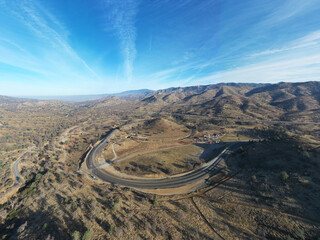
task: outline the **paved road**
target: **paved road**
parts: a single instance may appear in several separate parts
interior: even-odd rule
[[[216,167],[222,159],[226,158],[230,154],[232,150],[238,148],[241,143],[234,144],[226,148],[215,158],[198,169],[182,175],[174,176],[166,178],[154,179],[138,179],[122,178],[113,174],[109,172],[105,169],[100,169],[97,160],[97,156],[102,153],[102,151],[109,142],[111,136],[114,135],[116,130],[109,131],[109,133],[103,141],[102,141],[88,153],[86,162],[89,169],[99,178],[104,181],[129,187],[149,189],[172,188],[184,186],[193,183],[197,181],[208,177],[216,172]]]
[[[35,146],[33,146],[33,147],[29,149],[15,162],[13,166],[13,170],[15,178],[15,182],[14,185],[18,185],[20,181],[20,176],[18,166],[21,161],[25,156],[27,154],[35,148]]]
[[[15,180],[14,185],[11,187],[5,192],[1,194],[0,193],[0,198],[4,197],[4,196],[10,192],[15,188],[17,187],[20,182],[20,175],[19,171],[18,166],[21,161],[26,155],[27,154],[32,151],[35,147],[34,145],[33,147],[29,148],[14,164],[12,169],[14,174]]]

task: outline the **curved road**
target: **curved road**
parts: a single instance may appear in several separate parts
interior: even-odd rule
[[[111,130],[104,140],[103,140],[88,153],[86,162],[88,169],[92,170],[93,174],[102,180],[113,184],[117,184],[129,187],[142,188],[147,189],[174,188],[184,186],[205,178],[210,176],[216,171],[216,167],[222,159],[226,158],[231,152],[231,150],[237,148],[240,144],[234,144],[230,146],[225,148],[218,156],[198,169],[182,175],[174,176],[165,178],[155,179],[140,179],[122,178],[111,173],[104,169],[100,169],[97,163],[96,159],[102,152],[104,148],[109,142],[110,138],[115,134],[117,130]]]
[[[4,197],[4,196],[10,192],[15,188],[17,187],[20,181],[20,175],[19,171],[18,166],[21,161],[26,155],[27,154],[33,150],[36,146],[34,146],[30,148],[25,152],[24,152],[22,156],[18,158],[16,162],[14,164],[12,169],[14,174],[15,181],[13,186],[11,187],[5,192],[1,194],[0,193],[0,198]]]
[[[27,154],[35,148],[35,146],[32,147],[25,152],[14,164],[13,166],[13,170],[15,178],[15,182],[14,184],[15,186],[19,184],[20,180],[20,176],[18,166],[20,162],[25,156]]]

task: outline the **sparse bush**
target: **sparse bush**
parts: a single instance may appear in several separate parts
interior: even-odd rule
[[[82,238],[82,240],[91,240],[92,236],[92,232],[90,227],[89,227],[84,234]]]
[[[301,229],[297,229],[294,234],[296,239],[300,239],[303,240],[305,239],[305,232]]]
[[[48,223],[44,223],[43,227],[42,228],[43,232],[44,231],[47,229],[48,225]]]
[[[15,209],[11,210],[8,214],[7,220],[12,220],[18,216],[19,216],[20,212],[21,214],[22,209],[14,210]]]
[[[40,179],[41,179],[43,175],[39,173],[39,174],[36,175],[36,182],[40,181]]]
[[[112,212],[117,211],[118,207],[118,203],[116,202],[114,202],[112,206],[112,211],[114,211]]]
[[[4,235],[3,235],[1,239],[3,239],[4,240],[5,238],[6,240],[8,235],[6,234]]]
[[[112,211],[114,211],[118,210],[118,207],[120,200],[118,197],[114,197],[112,201]]]
[[[184,212],[188,212],[190,209],[190,205],[187,203],[186,203],[182,205],[182,209]]]
[[[74,231],[76,232],[73,232],[72,236],[72,240],[81,240],[81,233],[78,231]]]
[[[241,146],[238,151],[239,153],[243,153],[245,151],[243,147],[244,146]]]
[[[64,204],[69,204],[70,202],[70,200],[67,196],[64,201],[66,203]]]
[[[157,205],[158,203],[158,197],[159,196],[155,195],[153,201],[153,205]]]
[[[73,202],[71,208],[72,211],[75,211],[78,207],[78,206],[77,202]]]
[[[303,158],[307,160],[310,159],[310,155],[309,152],[305,151],[303,151],[302,154]]]
[[[283,182],[287,181],[289,177],[289,176],[286,171],[283,171],[280,173],[280,177]]]
[[[14,180],[9,180],[7,183],[8,186],[12,186],[14,182],[12,181]]]
[[[111,233],[115,232],[115,226],[112,224],[111,224],[108,230],[108,233]]]

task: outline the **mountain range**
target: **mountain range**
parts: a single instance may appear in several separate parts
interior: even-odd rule
[[[98,99],[83,102],[79,105],[101,109],[109,108],[127,111],[137,111],[179,113],[195,114],[222,117],[227,117],[249,119],[287,120],[320,121],[320,82],[303,82],[301,83],[254,84],[236,83],[223,83],[207,85],[171,88],[154,91],[145,89],[130,91],[114,94],[106,94]],[[11,105],[22,106],[38,106],[48,104],[62,104],[58,101],[48,101],[0,96],[0,108]]]

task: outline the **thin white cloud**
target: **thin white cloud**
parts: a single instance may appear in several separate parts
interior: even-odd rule
[[[198,79],[197,79],[196,83],[203,84],[217,82],[267,82],[271,83],[285,81],[316,81],[320,80],[320,54],[309,55],[311,56],[297,57],[293,59],[288,57],[286,60],[279,60],[273,59],[272,63],[264,61],[259,63],[238,68],[214,73],[208,76]]]
[[[38,5],[37,8],[39,9],[38,12],[34,5],[30,4],[30,1],[24,1],[19,4],[21,4],[21,8],[25,14],[25,16],[28,20],[25,24],[29,26],[29,28],[41,37],[49,41],[53,46],[62,47],[68,55],[70,55],[74,60],[78,61],[90,72],[97,77],[97,75],[93,69],[76,53],[68,43],[64,36],[48,25],[47,21],[39,14],[39,10],[45,13],[47,17],[53,21],[53,23],[61,29],[63,28],[59,22],[50,14]]]
[[[274,49],[270,49],[257,53],[252,54],[250,57],[256,57],[273,54],[278,53],[286,52],[287,51],[294,50],[315,45],[320,45],[320,30],[316,31],[315,31],[305,36],[295,40],[290,43],[285,47]]]
[[[198,62],[191,62],[183,64],[176,66],[159,71],[146,76],[141,76],[140,79],[151,88],[154,89],[154,86],[161,87],[161,88],[173,86],[181,86],[186,85],[191,83],[197,79],[201,76],[203,76],[202,71],[204,69],[210,67],[215,63],[212,62],[208,63]],[[192,72],[192,74],[188,75],[189,72]]]
[[[68,33],[62,25],[54,16],[35,1],[27,1],[23,0],[15,1],[6,1],[2,1],[6,11],[10,12],[17,20],[36,36],[41,39],[45,41],[48,49],[56,49],[56,52],[60,52],[62,54],[60,56],[64,55],[73,60],[72,61],[71,65],[75,63],[82,65],[89,73],[96,78],[98,77],[94,70],[75,52],[68,42],[67,35]],[[11,42],[11,45],[16,44],[13,46],[21,52],[24,48],[15,43]],[[25,68],[28,68],[30,64],[25,60],[26,64]],[[22,54],[16,53],[18,59]],[[67,66],[60,65],[63,70]],[[14,56],[13,52],[12,54],[6,56]],[[21,65],[17,65],[17,67],[21,67]],[[28,57],[31,58],[29,53]],[[39,63],[40,66],[43,63]],[[31,71],[34,71],[33,67]],[[56,63],[57,65],[60,63]]]
[[[109,20],[112,24],[114,29],[115,30],[120,41],[120,45],[122,54],[124,59],[124,69],[125,77],[130,83],[133,78],[134,62],[137,52],[135,44],[136,36],[136,30],[135,23],[138,5],[138,0],[124,0],[120,1],[116,0],[106,0],[104,1],[107,5],[107,6],[112,8],[111,14],[109,16]]]
[[[169,83],[175,86],[180,86],[194,84],[208,84],[218,82],[272,82],[270,83],[285,81],[320,81],[320,54],[316,54],[320,52],[320,30],[309,33],[302,37],[288,43],[286,47],[268,50],[251,55],[251,57],[258,56],[264,56],[264,58],[253,64],[248,64],[241,67],[232,67],[223,71],[215,71],[210,74],[202,72],[203,68],[207,70],[214,68],[216,61],[213,59],[203,64],[191,62],[172,67],[155,73],[148,76],[149,82],[163,86]],[[190,71],[192,74],[188,76],[181,73],[189,73]],[[301,48],[304,51],[297,51]],[[274,54],[276,53],[283,53],[281,54]]]
[[[318,0],[310,0],[306,1],[294,0],[285,0],[287,1],[283,1],[277,5],[275,9],[267,16],[265,20],[260,23],[259,26],[264,28],[267,27],[273,27],[273,26],[281,24],[286,21],[310,11],[311,10],[317,9],[320,7],[319,2]]]
[[[303,37],[298,39],[291,44],[295,45],[296,43],[296,45],[311,44],[318,43],[319,45],[320,41],[320,30],[316,30],[318,31],[315,31]]]

